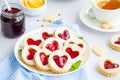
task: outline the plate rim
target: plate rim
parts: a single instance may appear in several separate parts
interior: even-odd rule
[[[22,59],[21,60],[19,59],[18,48],[19,46],[18,45],[20,45],[20,42],[25,38],[25,36],[29,35],[30,34],[35,32],[41,30],[42,28],[39,29],[36,29],[31,31],[25,34],[20,37],[19,40],[17,40],[16,44],[15,44],[15,47],[14,47],[14,54],[17,61],[19,62],[19,64],[25,68],[30,71],[38,74],[41,74],[41,75],[47,75],[47,76],[62,76],[62,75],[67,75],[67,74],[70,74],[76,72],[82,69],[82,68],[84,68],[85,65],[85,66],[90,58],[91,54],[90,54],[90,48],[88,44],[87,41],[84,40],[87,45],[87,49],[88,49],[87,51],[86,54],[88,54],[88,56],[86,62],[84,63],[85,64],[80,67],[80,68],[70,72],[64,73],[63,74],[50,74],[50,73],[45,73],[36,69],[36,71],[29,68],[34,68],[25,64],[22,60]],[[53,28],[53,27],[44,27],[44,28],[53,28],[53,29],[59,28],[59,27]],[[71,31],[70,29],[67,28],[69,30]],[[80,35],[80,34],[77,34],[77,35]],[[72,31],[74,33],[74,31]],[[66,27],[65,28],[66,28]],[[37,72],[36,72],[37,71]]]

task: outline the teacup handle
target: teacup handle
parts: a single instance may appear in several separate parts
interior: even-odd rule
[[[95,16],[93,12],[92,8],[89,8],[87,13],[91,18],[95,18]]]

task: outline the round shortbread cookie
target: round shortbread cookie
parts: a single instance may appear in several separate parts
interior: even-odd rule
[[[120,74],[120,63],[117,61],[112,60],[114,59],[105,59],[101,61],[98,65],[98,71],[102,74],[108,77],[110,77],[118,75],[119,72]]]
[[[112,37],[109,44],[110,44],[110,47],[115,50],[120,51],[120,35],[116,35]]]
[[[30,46],[25,46],[23,50],[22,51],[21,56],[24,63],[30,66],[34,66],[35,65],[34,60],[34,56],[38,50],[39,52],[40,50],[41,49],[37,46],[32,45]]]
[[[72,65],[70,56],[65,52],[61,50],[57,50],[59,51],[52,52],[54,53],[50,55],[49,58],[48,63],[52,71],[59,74],[62,73],[68,72],[70,70],[71,66]]]
[[[72,63],[74,63],[79,60],[81,60],[84,53],[83,52],[80,48],[80,47],[75,44],[71,44],[64,46],[63,50],[68,54],[69,54],[69,55],[71,58]]]
[[[79,47],[83,53],[83,54],[86,53],[87,47],[86,43],[84,42],[85,41],[77,38],[71,38],[73,39],[68,39],[65,44],[65,46],[70,44],[74,44],[78,46],[79,46]]]
[[[49,56],[51,53],[49,50],[45,49],[41,49],[40,51],[35,54],[34,60],[36,65],[35,66],[38,70],[43,71],[49,71],[50,69],[48,65],[48,60]]]
[[[42,48],[45,48],[52,52],[54,52],[54,51],[62,49],[63,45],[63,43],[61,43],[59,39],[55,38],[50,38],[46,39],[44,43]]]

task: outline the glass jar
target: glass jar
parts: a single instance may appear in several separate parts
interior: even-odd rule
[[[22,8],[19,4],[15,3],[9,3],[10,7],[11,5],[11,10],[8,11],[6,4],[5,6],[4,4],[2,8],[1,19],[1,28],[3,35],[9,38],[14,38],[19,36],[23,34],[25,30],[25,16],[23,12]]]

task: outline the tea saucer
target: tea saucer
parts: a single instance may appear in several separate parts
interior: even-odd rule
[[[116,28],[112,29],[109,29],[105,30],[107,29],[102,29],[101,26],[101,22],[96,19],[93,15],[91,17],[90,15],[92,14],[88,14],[88,10],[92,7],[90,6],[88,6],[84,8],[80,11],[79,16],[80,20],[88,27],[97,31],[106,32],[116,32],[120,31],[120,24],[116,24],[118,25],[114,27]]]

